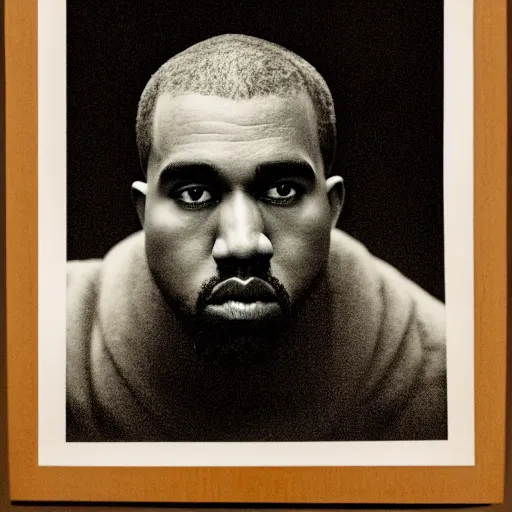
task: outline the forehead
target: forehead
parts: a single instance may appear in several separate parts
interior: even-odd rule
[[[289,97],[271,96],[240,100],[194,94],[175,96],[163,93],[156,102],[152,129],[153,141],[148,170],[175,162],[199,162],[227,168],[233,165],[251,167],[266,161],[305,160],[315,169],[322,165],[318,137],[316,114],[310,98],[305,94]]]

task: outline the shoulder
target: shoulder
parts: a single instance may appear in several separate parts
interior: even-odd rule
[[[73,324],[82,324],[91,317],[94,309],[100,273],[102,264],[102,260],[93,260],[73,261],[67,262],[66,271],[67,314],[68,340],[70,339],[70,330],[76,330],[78,326]]]
[[[390,265],[371,254],[363,245],[343,232],[335,230],[332,235],[331,258],[331,279],[339,275],[345,285],[337,291],[342,294],[344,288],[373,296],[372,318],[364,318],[369,312],[360,313],[361,331],[370,322],[378,323],[377,336],[365,374],[365,385],[364,400],[366,411],[370,410],[375,424],[380,425],[375,432],[376,439],[445,439],[447,434],[446,387],[446,337],[444,304],[421,288]]]
[[[445,336],[445,307],[442,302],[428,293],[392,266],[370,253],[365,246],[347,234],[335,228],[332,233],[330,261],[331,273],[331,280],[339,281],[350,280],[356,287],[365,289],[379,295],[383,306],[383,313],[389,314],[393,317],[404,317],[404,310],[409,310],[408,322],[416,323],[422,331],[422,337],[426,343],[444,342]]]
[[[97,281],[102,262],[100,259],[92,259],[90,260],[78,260],[66,262],[66,283],[68,296],[71,294],[77,293],[81,294],[86,293]]]
[[[129,263],[134,254],[139,254],[143,244],[143,232],[139,231],[129,236],[113,246],[103,259],[74,260],[68,261],[66,266],[67,276],[67,292],[68,302],[73,302],[77,300],[83,305],[83,300],[92,295],[94,290],[101,285],[107,274],[113,274],[116,270],[122,271],[124,266]]]
[[[98,277],[101,269],[101,260],[86,260],[67,262],[66,340],[67,344],[66,357],[67,419],[67,441],[88,440],[96,431],[92,401],[92,396],[90,378],[90,346],[97,292]]]
[[[119,287],[120,283],[127,280],[129,276],[129,271],[133,266],[133,259],[140,254],[143,247],[143,236],[141,232],[137,232],[118,243],[111,249],[103,259],[75,260],[67,262],[67,327],[68,345],[89,335],[91,331],[94,317],[102,296],[108,293],[109,289]]]
[[[97,422],[97,407],[95,403],[91,373],[92,340],[98,326],[98,319],[101,297],[110,274],[121,270],[134,251],[134,246],[140,246],[141,236],[137,234],[126,239],[114,246],[104,259],[79,260],[69,261],[66,266],[67,279],[66,302],[66,354],[67,424],[67,441],[84,441],[101,439],[101,430]],[[113,265],[108,263],[114,259]]]

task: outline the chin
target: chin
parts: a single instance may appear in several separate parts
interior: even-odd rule
[[[191,333],[198,358],[203,362],[228,367],[242,366],[262,362],[271,357],[273,352],[284,343],[285,335],[291,320],[288,316],[283,315],[270,321],[249,322],[232,320],[218,321],[212,321],[202,318],[197,318],[193,325]]]

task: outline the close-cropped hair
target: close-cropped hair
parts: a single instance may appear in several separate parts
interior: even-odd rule
[[[171,58],[152,75],[141,96],[138,107],[136,126],[136,139],[142,170],[146,174],[152,142],[152,130],[154,109],[158,97],[163,93],[170,93],[174,96],[190,93],[219,96],[225,98],[239,100],[272,95],[286,97],[306,92],[311,99],[316,112],[319,140],[326,176],[330,175],[335,154],[336,140],[336,121],[333,100],[326,82],[316,69],[301,57],[281,46],[252,36],[233,34],[225,34],[199,42]]]

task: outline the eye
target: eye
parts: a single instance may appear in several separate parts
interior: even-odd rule
[[[212,196],[208,190],[202,187],[195,187],[184,190],[179,194],[178,199],[186,203],[201,203],[211,200]]]
[[[299,187],[292,183],[283,182],[276,185],[266,190],[262,198],[263,200],[268,202],[272,204],[282,205],[286,205],[294,202],[298,199],[300,195],[300,191]]]
[[[291,184],[285,183],[284,184],[280,184],[267,190],[266,194],[268,198],[276,199],[291,198],[295,196],[297,192],[292,186]]]
[[[201,208],[209,206],[214,200],[212,192],[205,186],[196,185],[194,186],[190,186],[176,190],[172,195],[173,198],[181,204],[181,206],[188,208]]]

